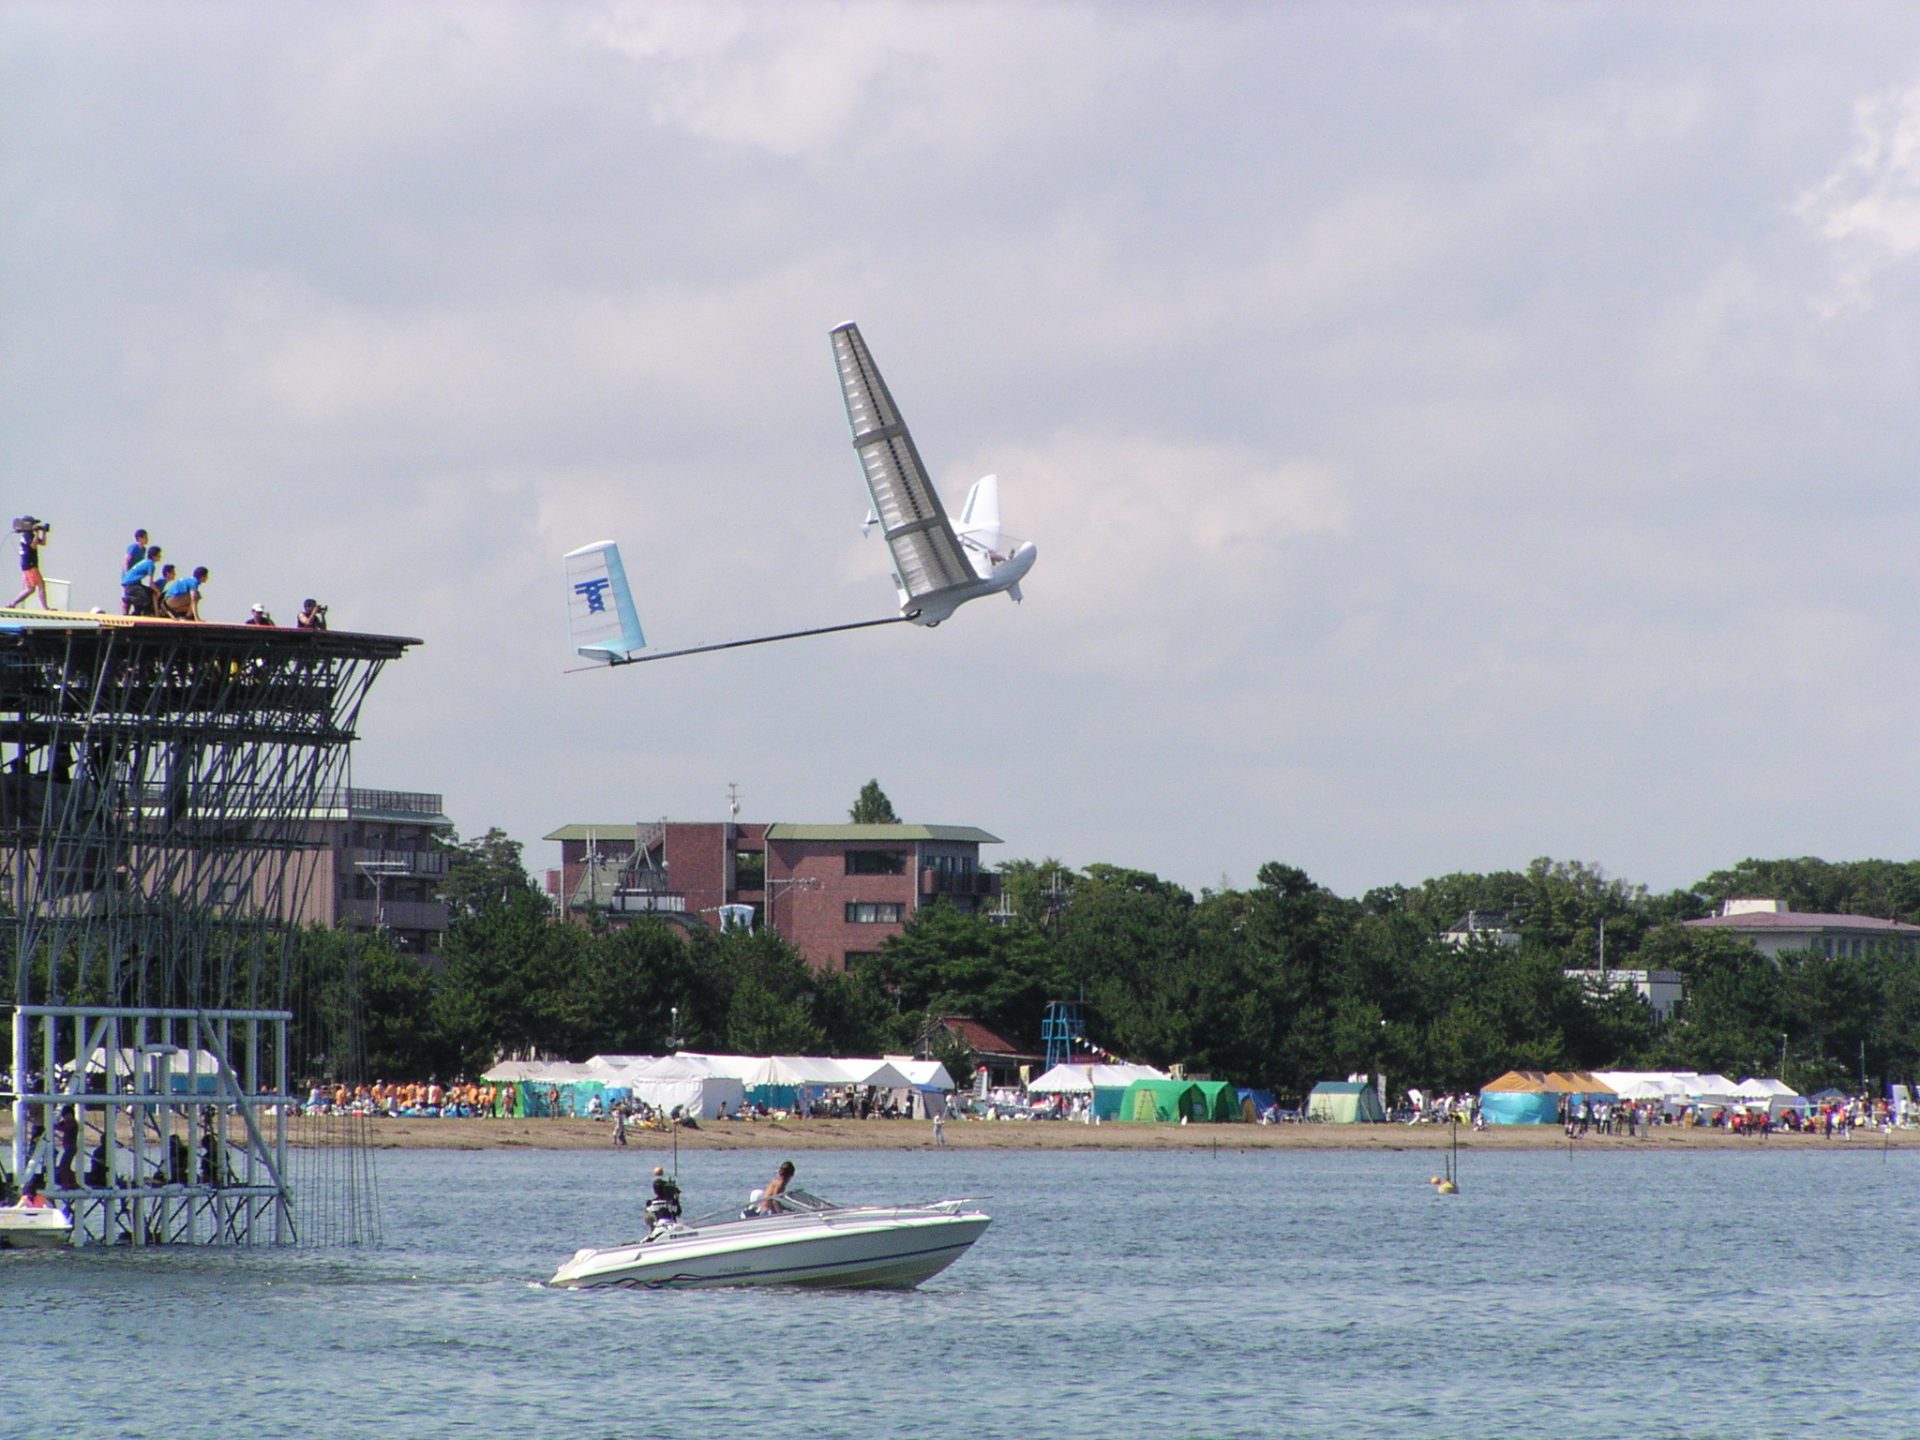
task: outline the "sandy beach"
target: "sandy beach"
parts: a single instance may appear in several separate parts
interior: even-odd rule
[[[1344,1150],[1441,1151],[1450,1138],[1444,1126],[1292,1124],[1146,1125],[1016,1121],[948,1121],[943,1129],[948,1147],[973,1150]],[[1757,1153],[1820,1148],[1862,1152],[1920,1147],[1920,1131],[1863,1132],[1851,1141],[1777,1132],[1767,1138],[1740,1136],[1708,1128],[1662,1127],[1644,1136],[1590,1134],[1570,1141],[1557,1126],[1510,1126],[1460,1134],[1460,1149],[1486,1152],[1565,1149],[1598,1153],[1623,1153],[1638,1150],[1727,1150]],[[716,1121],[679,1132],[681,1150],[765,1150],[932,1149],[932,1125],[926,1121],[789,1119],[748,1122]],[[471,1150],[502,1149],[574,1150],[612,1147],[608,1123],[575,1119],[406,1119],[374,1120],[370,1134],[375,1148]],[[632,1148],[668,1149],[674,1141],[668,1133],[635,1128],[628,1132]]]
[[[944,1127],[945,1145],[954,1149],[1021,1151],[1043,1150],[1440,1151],[1448,1148],[1449,1132],[1441,1125],[1229,1124],[1177,1125],[1015,1121],[949,1120]],[[1530,1151],[1574,1148],[1577,1152],[1614,1153],[1654,1150],[1768,1151],[1822,1149],[1862,1152],[1920,1147],[1920,1131],[1863,1131],[1850,1141],[1776,1131],[1765,1139],[1708,1128],[1668,1126],[1638,1136],[1590,1134],[1570,1140],[1558,1126],[1503,1126],[1459,1135],[1461,1151]],[[583,1150],[613,1147],[609,1123],[583,1119],[476,1119],[376,1118],[366,1125],[374,1149],[474,1151],[493,1150]],[[932,1124],[921,1120],[786,1119],[754,1121],[709,1121],[677,1134],[680,1149],[796,1151],[933,1149]],[[296,1119],[288,1137],[295,1146],[340,1143],[348,1128],[336,1117]],[[675,1143],[669,1132],[630,1127],[629,1146],[637,1150],[667,1150]],[[0,1111],[0,1146],[12,1141],[11,1113]]]

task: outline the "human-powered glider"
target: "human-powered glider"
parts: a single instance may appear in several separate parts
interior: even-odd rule
[[[605,665],[631,664],[906,621],[936,627],[967,601],[1003,591],[1019,602],[1021,581],[1036,561],[1037,548],[1001,531],[997,476],[988,475],[971,487],[957,527],[949,520],[906,427],[856,325],[848,323],[831,334],[854,445],[860,457],[872,504],[864,530],[879,524],[889,549],[900,614],[642,655],[646,643],[616,542],[603,540],[566,554],[570,647],[577,656]]]

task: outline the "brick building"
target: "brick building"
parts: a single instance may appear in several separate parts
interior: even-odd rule
[[[343,788],[321,796],[306,818],[306,848],[297,855],[288,894],[300,897],[298,907],[286,907],[265,889],[257,896],[263,904],[294,911],[286,917],[296,923],[346,929],[384,928],[404,953],[423,959],[436,957],[449,922],[448,907],[436,894],[448,870],[449,853],[441,843],[455,832],[438,793]]]
[[[875,952],[924,905],[939,899],[967,912],[985,909],[999,896],[999,876],[981,870],[979,846],[1002,842],[976,827],[903,824],[809,824],[662,821],[637,825],[567,825],[544,837],[561,845],[562,867],[548,876],[549,889],[567,917],[583,923],[597,915],[616,927],[646,915],[685,925],[770,924],[818,969],[843,969],[850,960]]]

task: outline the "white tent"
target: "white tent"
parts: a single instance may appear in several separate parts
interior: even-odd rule
[[[739,1078],[718,1073],[701,1057],[681,1055],[655,1058],[621,1070],[618,1082],[631,1090],[634,1099],[670,1112],[678,1107],[682,1114],[706,1120],[718,1116],[723,1104],[730,1114],[738,1114],[745,1101],[745,1089]]]
[[[906,1073],[885,1059],[846,1058],[835,1061],[845,1074],[849,1083],[895,1092],[911,1091],[915,1084]]]
[[[1166,1079],[1165,1073],[1151,1066],[1127,1062],[1112,1064],[1064,1064],[1056,1066],[1028,1084],[1027,1089],[1030,1094],[1089,1094],[1098,1089],[1124,1089],[1136,1079]]]
[[[655,1059],[653,1055],[639,1054],[603,1054],[590,1057],[584,1064],[597,1076],[606,1075],[614,1075]]]
[[[760,1086],[795,1086],[836,1087],[856,1083],[838,1061],[825,1057],[795,1056],[773,1056],[758,1060],[742,1079],[749,1088]]]
[[[1692,1097],[1685,1081],[1672,1072],[1594,1071],[1595,1076],[1614,1090],[1621,1099],[1659,1104],[1665,1108],[1677,1109],[1691,1103]]]
[[[1695,1102],[1704,1108],[1739,1106],[1743,1098],[1736,1085],[1723,1075],[1716,1073],[1687,1075],[1683,1073],[1678,1076]]]
[[[512,1083],[530,1079],[537,1072],[545,1067],[546,1062],[515,1060],[499,1061],[480,1076],[481,1081],[488,1083]]]
[[[164,1070],[167,1093],[187,1093],[212,1094],[221,1090],[220,1074],[224,1068],[219,1056],[205,1049],[189,1050],[176,1047],[149,1047],[143,1052],[130,1047],[122,1047],[110,1052],[96,1047],[89,1055],[85,1071],[91,1074],[107,1074],[110,1058],[115,1090],[121,1081],[138,1077],[142,1084],[156,1083]],[[260,1081],[270,1088],[271,1077],[263,1074]],[[235,1084],[240,1084],[242,1077],[229,1071]]]
[[[764,1058],[741,1055],[680,1051],[676,1058],[689,1059],[704,1063],[711,1073],[733,1077],[749,1084],[756,1083],[747,1078],[767,1063]]]
[[[905,1056],[889,1055],[882,1057],[891,1065],[905,1075],[917,1089],[950,1092],[956,1088],[954,1081],[941,1062],[934,1060],[920,1060]]]
[[[1809,1102],[1781,1080],[1747,1077],[1736,1088],[1736,1092],[1753,1108],[1765,1106],[1770,1116],[1777,1117],[1785,1110],[1806,1108]]]

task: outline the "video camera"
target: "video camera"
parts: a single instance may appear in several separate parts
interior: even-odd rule
[[[12,522],[13,531],[20,534],[38,533],[43,536],[50,533],[51,523],[29,515],[14,518]]]

